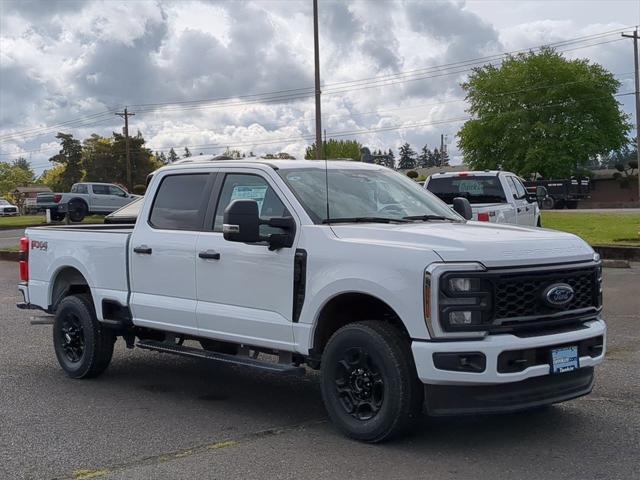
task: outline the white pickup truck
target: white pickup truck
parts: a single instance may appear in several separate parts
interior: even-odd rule
[[[537,196],[528,192],[520,178],[511,172],[486,170],[480,171],[444,172],[431,175],[426,181],[424,187],[450,205],[455,197],[465,197],[471,204],[474,220],[496,223],[503,223],[541,227],[540,210]],[[539,189],[543,196],[544,189]]]
[[[591,392],[595,366],[604,361],[606,329],[602,313],[601,268],[599,258],[587,244],[574,235],[541,229],[467,221],[471,207],[463,198],[454,202],[458,214],[413,181],[384,167],[353,162],[315,161],[240,161],[199,162],[165,167],[154,173],[135,224],[31,227],[21,241],[20,286],[24,301],[19,308],[39,308],[53,315],[53,344],[60,365],[71,378],[97,377],[110,364],[115,340],[122,337],[128,346],[195,357],[282,374],[303,375],[306,367],[321,370],[321,391],[330,419],[347,435],[366,442],[381,441],[409,429],[423,410],[432,415],[517,411],[572,399]]]
[[[130,194],[121,187],[114,184],[94,182],[75,183],[68,193],[41,193],[37,195],[36,205],[38,210],[51,210],[52,220],[62,220],[67,214],[72,222],[81,222],[87,214],[109,214],[140,197]]]

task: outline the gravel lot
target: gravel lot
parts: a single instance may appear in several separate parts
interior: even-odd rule
[[[29,326],[29,313],[17,311],[16,264],[0,261],[0,478],[67,478],[136,479],[160,478],[319,479],[399,478],[464,479],[639,479],[638,460],[640,453],[640,264],[628,269],[605,269],[605,310],[609,328],[609,349],[606,363],[598,369],[596,386],[592,395],[544,410],[514,415],[421,420],[417,434],[399,441],[375,446],[360,444],[343,438],[328,424],[320,399],[317,375],[288,379],[138,350],[126,350],[119,340],[113,362],[105,374],[96,380],[76,381],[68,379],[57,365],[51,343],[50,326]]]

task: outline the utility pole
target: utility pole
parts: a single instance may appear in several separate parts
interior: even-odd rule
[[[314,50],[315,72],[315,111],[316,129],[315,133],[316,139],[316,159],[322,159],[322,138],[321,115],[321,94],[320,85],[319,52],[318,18],[318,9],[317,0],[313,0],[313,11],[314,33]]]
[[[636,130],[636,144],[638,167],[638,201],[640,204],[640,75],[639,68],[638,45],[639,36],[637,26],[633,33],[634,34],[628,34],[622,33],[622,36],[628,38],[633,38],[634,46],[634,63],[635,85],[635,108]]]
[[[441,144],[439,159],[438,158],[439,165],[437,166],[442,166],[443,164],[444,146],[444,134],[441,134]]]
[[[132,174],[130,154],[129,138],[128,119],[129,116],[134,116],[136,113],[129,113],[125,106],[124,112],[114,114],[123,118],[125,123],[124,130],[125,139],[126,161],[127,187],[130,193],[133,189],[132,180]]]

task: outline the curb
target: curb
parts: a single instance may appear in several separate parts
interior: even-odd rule
[[[640,261],[640,247],[620,246],[601,246],[595,245],[591,247],[604,259],[614,260]]]

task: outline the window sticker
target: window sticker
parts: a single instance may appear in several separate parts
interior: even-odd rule
[[[249,186],[235,185],[229,203],[235,200],[239,199],[243,199],[254,200],[258,203],[259,211],[261,211],[264,200],[267,190],[268,186],[264,185],[247,185]]]

